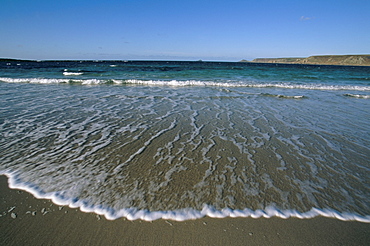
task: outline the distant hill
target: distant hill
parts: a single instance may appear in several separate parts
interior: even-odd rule
[[[256,58],[250,62],[257,63],[272,63],[293,64],[304,64],[327,65],[335,65],[358,66],[370,66],[370,55],[325,55],[321,56],[312,56],[305,58]],[[240,62],[249,62],[244,60],[243,60]]]

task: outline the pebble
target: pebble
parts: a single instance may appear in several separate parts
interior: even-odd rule
[[[15,219],[16,217],[17,219],[17,214],[15,213],[11,213],[11,218]]]
[[[45,208],[44,207],[41,211],[42,214],[44,215],[50,212],[50,210],[48,210]]]
[[[166,220],[165,222],[171,226],[172,226],[174,225],[170,222]]]

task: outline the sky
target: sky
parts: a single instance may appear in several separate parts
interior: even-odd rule
[[[0,0],[0,57],[5,58],[31,59],[40,60],[50,59],[137,60],[193,60],[232,61],[268,57],[304,57],[315,55],[370,54],[370,0],[362,0],[212,0],[79,0]]]

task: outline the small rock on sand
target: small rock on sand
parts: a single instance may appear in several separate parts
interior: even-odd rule
[[[17,214],[13,212],[12,214],[11,212],[11,218],[15,219],[16,217],[17,219]]]

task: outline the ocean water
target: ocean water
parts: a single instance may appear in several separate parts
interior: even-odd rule
[[[47,198],[58,204],[78,207],[84,212],[94,212],[110,219],[119,218],[153,220],[160,218],[178,220],[196,219],[206,216],[219,218],[228,217],[296,217],[304,219],[319,216],[333,217],[343,220],[370,222],[370,67],[320,66],[203,62],[105,61],[0,61],[0,173],[9,176],[10,187],[26,190],[38,198]]]

